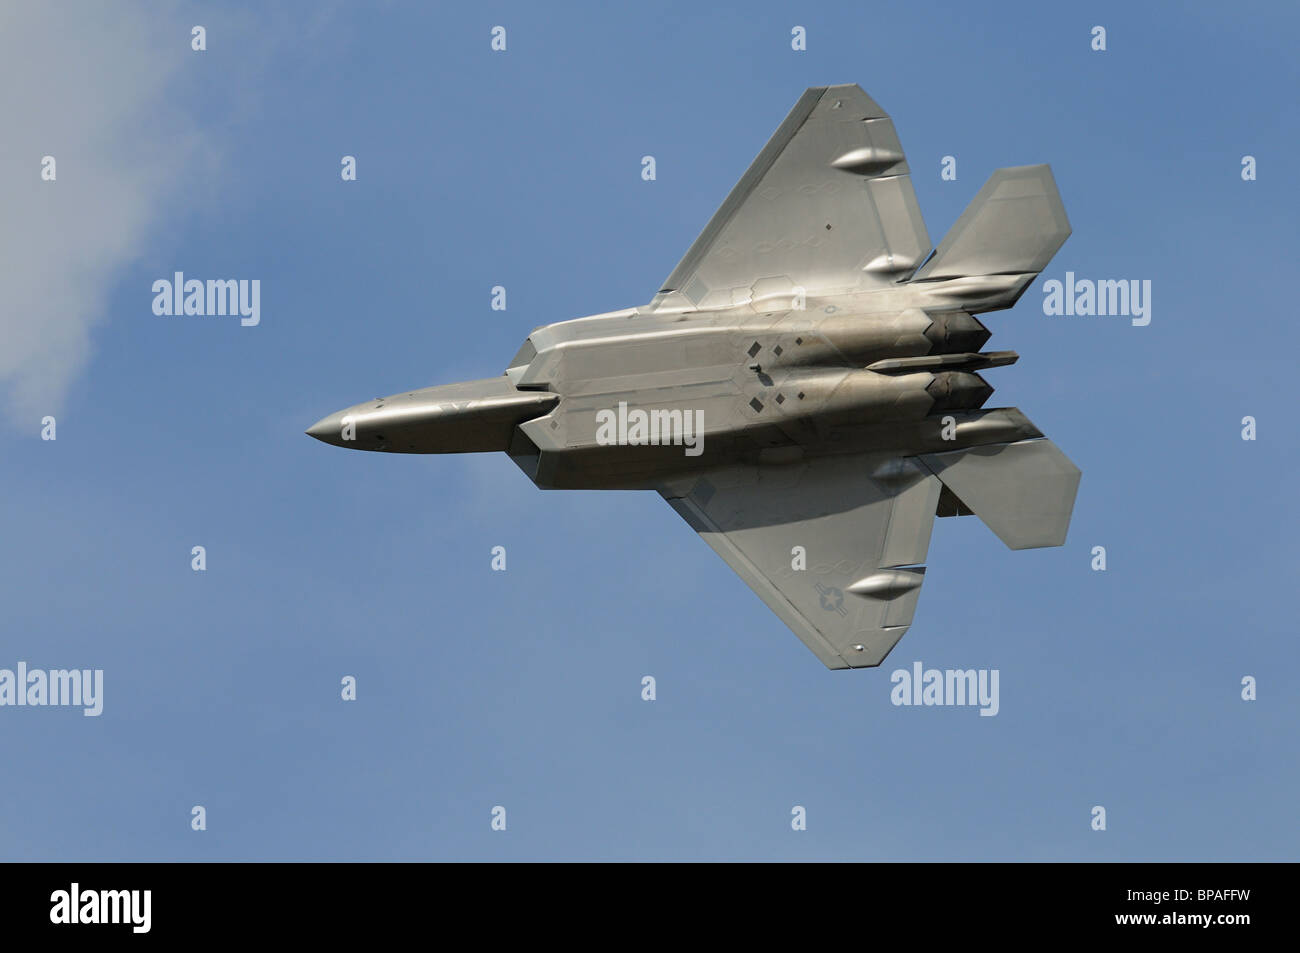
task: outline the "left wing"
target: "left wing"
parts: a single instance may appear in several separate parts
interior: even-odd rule
[[[917,602],[933,523],[941,490],[941,482],[916,460],[878,455],[850,454],[775,466],[738,465],[721,468],[660,491],[673,507],[830,669],[878,666],[910,626]]]
[[[739,304],[803,288],[808,296],[888,286],[910,274],[926,258],[931,246],[911,182],[903,150],[889,115],[857,85],[808,88],[659,290],[655,304],[683,295],[690,307]]]

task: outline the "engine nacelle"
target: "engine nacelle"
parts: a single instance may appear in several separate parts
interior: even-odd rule
[[[865,418],[919,419],[939,413],[980,408],[994,390],[979,374],[966,371],[884,373],[864,370],[825,370],[794,374],[784,380],[783,390],[799,390],[801,406],[806,406],[809,411],[827,415],[839,422],[860,422]]]
[[[824,319],[816,327],[815,335],[809,335],[799,341],[800,347],[787,348],[781,363],[826,364],[845,359],[854,364],[864,365],[883,359],[978,351],[991,336],[987,328],[974,317],[963,311],[928,312],[920,309],[910,309],[894,314],[843,314]]]

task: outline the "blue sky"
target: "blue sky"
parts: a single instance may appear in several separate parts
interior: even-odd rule
[[[839,860],[1296,860],[1298,787],[1294,362],[1296,12],[1273,5],[1047,5],[681,4],[656,5],[298,5],[88,9],[15,6],[0,41],[12,121],[0,162],[10,206],[0,364],[0,667],[103,668],[104,712],[0,707],[0,858],[20,860],[832,859]],[[339,452],[301,433],[322,415],[379,394],[499,373],[533,326],[647,302],[806,86],[857,82],[893,115],[935,243],[995,167],[1051,162],[1074,234],[1014,310],[986,315],[993,349],[1017,349],[1019,365],[989,372],[994,406],[1020,406],[1084,471],[1070,536],[1064,548],[1011,553],[975,518],[938,520],[914,626],[879,670],[830,673],[654,493],[539,492],[504,455],[427,457]],[[261,280],[261,322],[153,315],[151,284],[174,273]],[[912,665],[1000,670],[1000,712],[891,706],[889,673]],[[1152,320],[1044,316],[1042,282],[1065,275],[1152,281]],[[357,156],[358,181],[340,181],[341,156]],[[38,181],[43,155],[57,156],[57,181]],[[207,27],[207,51],[190,51],[191,25]],[[489,309],[492,285],[508,288],[507,311]],[[495,24],[507,27],[507,52],[488,50]],[[495,545],[508,547],[508,571],[489,571]],[[807,27],[808,51],[790,50],[792,26]],[[1241,180],[1241,156],[1257,157],[1258,181]],[[358,700],[340,700],[342,676],[357,677]],[[507,807],[507,831],[489,830],[493,806]],[[942,156],[957,157],[957,181],[940,180]],[[207,547],[207,571],[190,570],[192,546]],[[1258,701],[1240,699],[1242,677],[1258,678]],[[207,831],[190,830],[192,806],[207,808]],[[39,438],[44,415],[57,416],[57,441]],[[1095,545],[1107,547],[1107,572],[1089,569]],[[1090,829],[1092,806],[1107,808],[1107,831]],[[1107,51],[1089,50],[1096,24],[1107,27]],[[791,830],[792,806],[807,808],[807,831]],[[640,179],[645,154],[657,157],[657,181]],[[1240,439],[1243,416],[1257,418],[1258,440]],[[645,674],[657,678],[657,701],[640,700]]]

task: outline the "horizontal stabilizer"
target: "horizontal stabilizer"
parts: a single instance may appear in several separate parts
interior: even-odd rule
[[[958,504],[973,511],[1011,550],[1062,545],[1065,540],[1081,475],[1080,471],[1049,439],[1037,438],[1015,442],[981,446],[941,453],[920,455],[916,457],[951,490]]]
[[[1037,275],[1050,261],[1072,232],[1053,176],[1048,164],[998,169],[988,180],[944,238],[935,253],[914,275],[913,282],[995,275]]]

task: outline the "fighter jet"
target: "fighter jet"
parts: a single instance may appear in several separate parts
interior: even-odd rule
[[[975,514],[1011,549],[1058,546],[1065,541],[1081,471],[1016,408],[984,408],[993,389],[978,372],[1015,363],[1015,351],[981,351],[991,332],[973,315],[1012,307],[1071,233],[1049,166],[1006,167],[995,171],[933,252],[894,123],[858,85],[808,88],[648,305],[538,327],[528,336],[501,376],[399,393],[343,409],[315,423],[306,433],[334,446],[391,453],[504,452],[542,489],[641,489],[657,491],[829,669],[877,667],[908,629],[916,608],[935,517]]]

